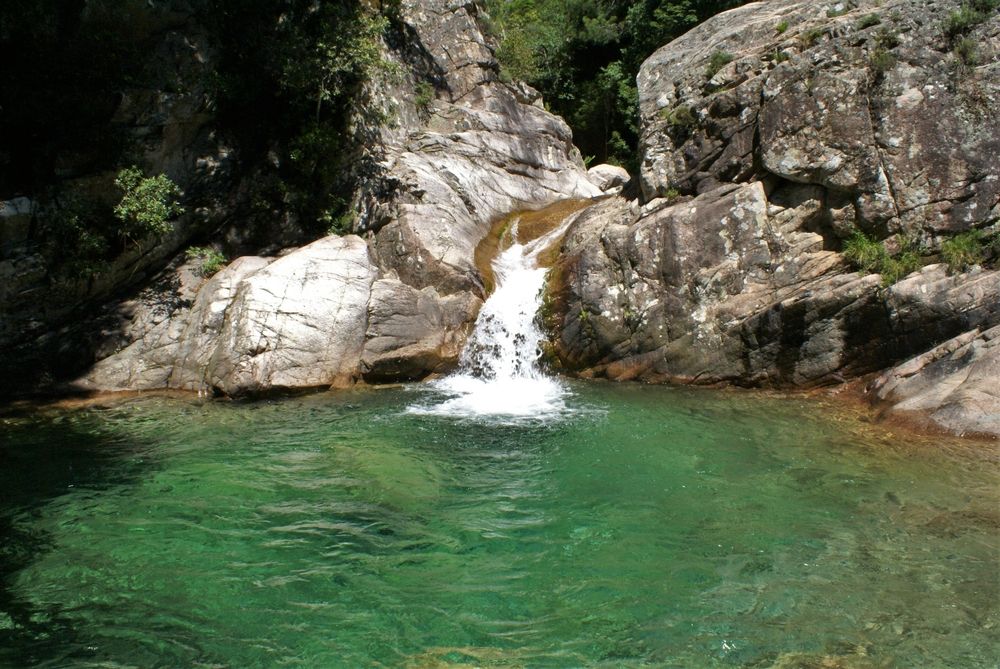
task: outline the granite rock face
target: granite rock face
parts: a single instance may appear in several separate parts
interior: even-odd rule
[[[588,176],[566,123],[545,111],[536,92],[525,86],[500,83],[497,64],[478,26],[475,5],[442,1],[402,3],[402,18],[413,38],[407,46],[385,52],[406,74],[371,83],[370,96],[384,111],[355,121],[370,140],[367,154],[358,161],[357,235],[326,238],[277,258],[241,258],[188,296],[169,288],[150,304],[134,304],[123,335],[114,336],[114,353],[99,362],[79,383],[92,389],[181,388],[236,395],[277,389],[345,385],[361,380],[376,382],[418,379],[453,367],[483,299],[482,281],[474,262],[474,250],[494,220],[513,210],[541,207],[560,199],[598,196],[602,191]],[[419,84],[434,86],[433,100],[417,100]],[[156,317],[165,303],[175,305],[168,318]]]
[[[952,51],[942,25],[960,3],[947,0],[846,3],[843,14],[828,18],[826,5],[785,0],[750,4],[715,17],[655,53],[644,63],[639,78],[642,121],[642,190],[649,200],[673,190],[696,195],[721,184],[767,177],[822,187],[830,233],[844,238],[854,226],[881,237],[899,233],[913,234],[932,246],[940,235],[994,222],[999,216],[1000,180],[996,157],[1000,148],[1000,118],[992,111],[1000,98],[1000,81],[995,64],[1000,56],[1000,14],[996,13],[970,33],[982,66],[966,67]],[[731,61],[708,79],[710,58],[724,52]]]
[[[676,382],[808,387],[834,383],[887,368],[968,332],[989,332],[1000,323],[1000,272],[979,267],[952,274],[940,261],[941,246],[955,234],[978,229],[986,239],[1000,230],[1000,117],[987,111],[1000,101],[999,12],[972,29],[983,66],[965,67],[952,52],[941,27],[957,2],[850,2],[834,17],[825,5],[783,0],[747,5],[715,17],[653,54],[640,71],[642,201],[612,198],[584,212],[564,239],[561,259],[549,283],[552,354],[564,368],[584,376]],[[890,254],[917,248],[922,268],[890,286],[881,275],[858,272],[842,253],[846,239],[860,232],[879,242]],[[971,389],[968,394],[949,395],[932,418],[952,430],[989,431],[971,414],[1000,416],[996,395]],[[989,369],[989,346],[973,346],[977,369]],[[906,384],[884,382],[899,391],[884,398],[905,397]],[[976,393],[969,415],[954,408]],[[941,363],[920,377],[943,379]],[[969,372],[970,385],[989,375]]]

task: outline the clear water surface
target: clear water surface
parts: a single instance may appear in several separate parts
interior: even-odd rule
[[[995,445],[916,437],[871,426],[825,401],[731,392],[572,382],[564,411],[538,419],[468,419],[411,410],[436,402],[434,387],[357,391],[251,403],[156,397],[0,416],[0,667],[783,667],[996,667],[998,662],[1000,481]]]

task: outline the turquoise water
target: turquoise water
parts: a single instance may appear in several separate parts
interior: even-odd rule
[[[995,445],[919,438],[867,425],[823,401],[746,393],[573,383],[568,413],[550,420],[497,423],[408,413],[408,407],[428,401],[426,388],[350,392],[250,404],[152,397],[72,409],[46,409],[0,418],[0,667],[996,667],[999,658],[1000,472]]]

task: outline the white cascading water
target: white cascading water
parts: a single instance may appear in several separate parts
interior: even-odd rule
[[[538,264],[540,256],[565,233],[570,216],[558,228],[535,240],[522,245],[516,242],[498,255],[492,264],[497,288],[483,305],[470,338],[462,354],[458,372],[431,384],[431,388],[451,396],[437,405],[411,407],[413,413],[472,417],[552,417],[564,411],[565,388],[558,380],[543,373],[538,364],[542,335],[535,318],[540,307],[546,270]],[[511,227],[511,237],[517,240],[517,221]]]

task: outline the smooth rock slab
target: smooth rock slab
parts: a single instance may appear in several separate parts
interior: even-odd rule
[[[377,271],[370,259],[366,242],[357,236],[324,238],[276,261],[241,283],[229,308],[206,376],[209,384],[227,394],[238,394],[265,389],[315,387],[347,384],[352,380],[363,345],[368,302]]]
[[[1000,437],[1000,325],[983,331],[973,330],[952,339],[883,373],[871,387],[872,399],[892,403],[891,413],[914,414],[927,418],[942,428],[959,434],[972,433],[987,434]]]

